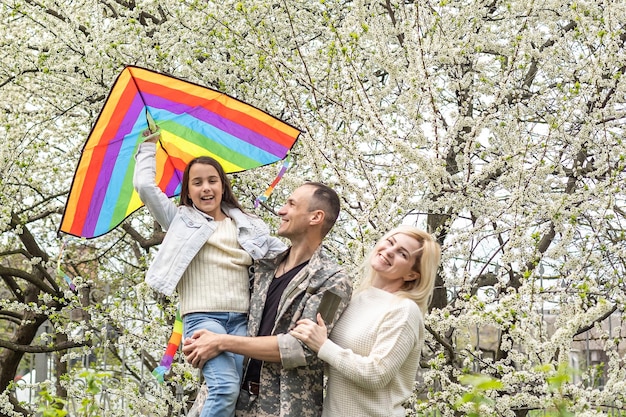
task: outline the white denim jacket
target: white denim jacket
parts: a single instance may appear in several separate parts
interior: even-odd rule
[[[180,279],[192,260],[215,230],[216,226],[213,218],[192,207],[178,206],[159,189],[155,181],[156,171],[156,143],[144,142],[139,147],[135,157],[136,161],[133,183],[142,201],[156,220],[167,232],[159,250],[147,272],[146,281],[152,288],[166,295],[172,295]],[[282,252],[286,249],[286,245],[278,239],[269,235],[269,229],[262,219],[244,213],[240,210],[223,204],[222,209],[236,224],[238,231],[237,239],[242,248],[247,251],[254,260]]]

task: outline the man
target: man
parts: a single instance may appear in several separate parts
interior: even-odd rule
[[[251,359],[244,373],[244,381],[237,408],[237,416],[320,417],[323,398],[323,364],[312,351],[288,333],[299,319],[306,318],[315,320],[323,295],[328,292],[335,294],[340,298],[337,308],[326,323],[329,331],[348,303],[352,290],[351,281],[335,262],[322,250],[322,241],[333,226],[339,214],[339,199],[334,190],[320,183],[308,182],[296,189],[278,212],[282,219],[277,234],[290,240],[291,246],[287,251],[273,259],[263,259],[255,263],[255,280],[251,300],[248,327],[248,337],[216,334],[200,330],[184,342],[183,352],[194,367],[201,367],[205,361],[225,351],[243,355]]]

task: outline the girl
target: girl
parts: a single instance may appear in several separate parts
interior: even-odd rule
[[[219,162],[207,156],[195,158],[186,166],[181,184],[180,205],[176,206],[156,185],[156,144],[160,137],[160,132],[150,134],[149,130],[143,133],[146,138],[137,150],[134,177],[134,186],[142,201],[156,220],[167,232],[159,250],[147,272],[146,281],[153,288],[169,296],[177,289],[179,295],[184,337],[190,337],[196,330],[205,329],[218,333],[225,333],[245,336],[249,303],[249,268],[253,261],[272,253],[282,252],[286,247],[279,239],[270,237],[268,227],[261,219],[245,213],[233,193],[228,179]],[[240,387],[243,357],[229,353],[223,353],[204,364],[202,370],[208,389],[208,396],[200,417],[233,416]]]

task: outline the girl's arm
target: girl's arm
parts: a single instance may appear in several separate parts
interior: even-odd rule
[[[287,249],[287,245],[286,245],[279,239],[275,237],[269,235],[268,240],[268,252],[266,255],[266,257],[274,256],[275,255],[283,252]]]
[[[140,144],[135,158],[136,162],[134,171],[133,184],[141,200],[153,216],[162,227],[167,230],[177,211],[176,206],[172,200],[158,187],[155,180],[156,176],[156,148],[157,144],[152,140],[155,135],[158,140],[158,133],[149,136],[147,140]]]

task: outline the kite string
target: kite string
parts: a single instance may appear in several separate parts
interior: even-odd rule
[[[282,166],[278,174],[274,180],[261,196],[257,197],[254,203],[254,207],[257,208],[260,203],[264,203],[269,197],[272,193],[275,187],[282,178],[285,173],[289,167],[291,163],[291,157],[289,152],[285,158],[283,162]]]

